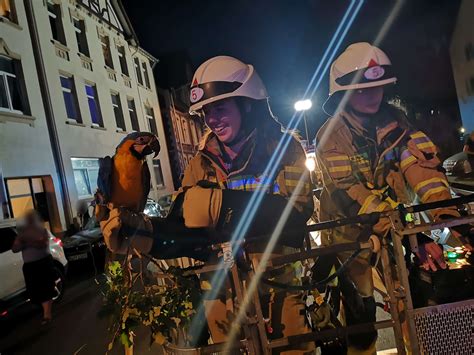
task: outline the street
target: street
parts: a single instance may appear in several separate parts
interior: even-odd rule
[[[2,325],[0,343],[0,354],[4,355],[17,354],[49,354],[53,355],[72,354],[86,355],[91,354],[105,354],[112,335],[108,330],[108,321],[97,316],[102,301],[99,286],[96,282],[96,278],[92,276],[72,275],[63,299],[53,309],[53,321],[48,325],[42,327],[40,311],[32,305],[26,305],[18,309],[13,320],[6,325]],[[148,347],[148,334],[143,332],[143,339],[147,339],[136,346],[135,350],[137,354],[144,354],[148,353],[159,354],[158,346]],[[123,354],[124,350],[120,343],[116,343],[113,349],[109,354]],[[99,275],[98,280],[103,280],[103,276]],[[142,335],[142,332],[137,332],[138,336]]]

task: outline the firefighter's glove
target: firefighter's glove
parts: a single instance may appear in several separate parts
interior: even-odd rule
[[[151,222],[145,215],[134,213],[124,208],[113,208],[109,213],[108,218],[101,221],[100,225],[104,238],[106,244],[110,251],[120,254],[126,254],[129,247],[143,253],[148,253],[152,247],[153,241],[152,236],[153,228]]]
[[[457,238],[464,246],[468,251],[473,251],[474,231],[474,226],[469,224],[464,224],[466,225],[462,225],[451,227],[450,230],[453,236]],[[440,220],[455,218],[451,215],[440,215],[439,218]]]
[[[186,190],[183,203],[183,215],[186,227],[191,228],[200,228],[215,227],[219,218],[220,211],[222,204],[222,190],[218,189],[196,186]]]
[[[440,268],[445,270],[447,266],[444,257],[442,248],[434,242],[429,242],[419,245],[419,250],[416,254],[420,262],[420,266],[426,270],[436,271]]]

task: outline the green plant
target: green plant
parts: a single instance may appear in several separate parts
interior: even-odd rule
[[[146,276],[141,263],[141,267],[139,272],[134,271],[131,265],[132,258],[130,254],[122,264],[116,261],[109,263],[107,267],[107,280],[105,285],[104,302],[101,312],[102,315],[109,315],[112,319],[112,327],[113,337],[108,347],[109,352],[118,338],[124,346],[129,348],[133,345],[134,329],[142,324],[150,329],[150,345],[155,342],[161,345],[170,340],[176,340],[179,336],[183,337],[185,342],[189,341],[186,331],[192,318],[195,313],[201,297],[199,282],[195,276],[185,276],[182,269],[171,267],[161,273],[158,278],[153,279]],[[150,257],[146,257],[157,265],[159,264]],[[140,255],[141,262],[144,256]]]

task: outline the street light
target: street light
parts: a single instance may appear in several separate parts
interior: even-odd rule
[[[297,111],[304,111],[308,110],[312,107],[312,103],[311,100],[307,99],[303,100],[301,100],[297,101],[294,105],[294,109]]]
[[[315,157],[312,155],[308,154],[305,163],[305,165],[309,172],[312,173],[316,168],[316,164]]]

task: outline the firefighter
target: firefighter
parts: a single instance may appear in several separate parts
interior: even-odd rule
[[[327,220],[392,209],[400,203],[409,204],[417,194],[422,203],[451,199],[448,183],[437,155],[437,148],[423,132],[410,127],[404,114],[383,99],[387,86],[395,84],[397,80],[388,57],[382,50],[368,43],[353,43],[333,63],[330,70],[330,95],[322,108],[331,116],[317,133],[317,160],[323,175],[324,188],[320,203],[320,221]],[[355,312],[345,303],[346,321],[348,325],[375,321],[375,301],[373,295],[372,269],[369,262],[370,256],[367,251],[348,266],[347,274],[362,298],[364,311]],[[372,234],[382,237],[389,231],[389,221],[383,217],[369,232],[361,226],[344,226],[322,234],[323,244],[341,243],[368,238]],[[428,238],[421,241],[418,255],[422,268],[434,270],[446,267],[441,248]],[[348,354],[375,354],[376,330],[348,337]],[[460,216],[455,207],[434,210],[431,217],[435,220]],[[342,254],[337,257],[343,261],[348,255]]]
[[[228,56],[219,56],[210,59],[202,64],[194,74],[190,94],[190,113],[200,115],[209,129],[204,137],[198,153],[190,162],[184,174],[182,185],[184,190],[200,185],[204,182],[215,184],[218,188],[245,191],[249,194],[258,189],[265,189],[268,194],[276,194],[289,198],[294,192],[296,196],[294,206],[304,217],[303,222],[311,216],[313,209],[308,173],[305,167],[305,154],[299,142],[283,129],[270,110],[266,88],[252,65],[245,64],[239,60]],[[304,305],[300,294],[279,291],[271,295],[272,303],[271,309],[267,314],[270,319],[268,325],[272,338],[308,332],[302,312]],[[214,341],[224,341],[226,337],[226,330],[220,326],[225,319],[226,305],[222,299],[205,301],[209,327]],[[199,219],[198,212],[207,210],[202,201],[207,201],[205,196],[191,199],[188,190],[184,206],[187,227],[193,225],[192,218]],[[295,279],[297,270],[290,268],[283,268],[272,275],[283,282],[291,282]],[[276,162],[271,162],[271,157],[281,140],[289,140],[288,148]],[[265,243],[249,247],[252,258],[256,264],[265,248]],[[265,308],[269,307],[269,289],[260,289]],[[276,164],[277,168],[273,176],[263,174],[270,164]],[[272,253],[279,254],[295,251],[278,245]],[[295,354],[302,353],[310,348],[302,346],[301,350],[285,352]],[[270,221],[259,220],[255,222],[264,225]],[[261,205],[261,209],[272,209],[272,206]],[[193,193],[197,196],[204,190],[198,189]],[[203,226],[202,221],[198,220],[194,225]],[[299,190],[295,190],[302,179]]]

